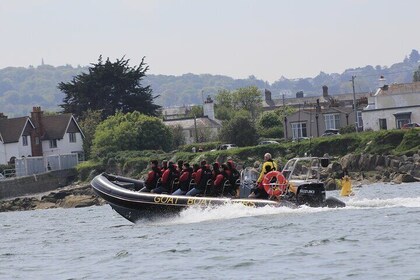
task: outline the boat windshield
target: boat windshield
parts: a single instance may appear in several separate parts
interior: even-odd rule
[[[285,166],[282,172],[285,177],[289,180],[319,180],[319,158],[313,158],[307,157],[309,158],[295,158],[288,161]]]

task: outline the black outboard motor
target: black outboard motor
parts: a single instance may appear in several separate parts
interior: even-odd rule
[[[311,207],[320,207],[324,206],[326,199],[326,193],[325,188],[323,183],[307,183],[309,184],[304,184],[298,187],[297,193],[296,196],[296,200],[298,205],[307,205]]]

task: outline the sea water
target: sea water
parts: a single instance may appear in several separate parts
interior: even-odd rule
[[[252,208],[241,205],[227,205],[215,208],[199,209],[195,208],[186,210],[177,217],[152,221],[143,221],[133,224],[121,217],[108,206],[73,209],[57,209],[0,213],[0,279],[420,279],[420,183],[398,184],[375,184],[354,189],[355,196],[344,198],[348,206],[341,209],[315,208],[304,207],[297,209],[267,207],[263,208]],[[327,196],[339,196],[338,191],[327,192]]]

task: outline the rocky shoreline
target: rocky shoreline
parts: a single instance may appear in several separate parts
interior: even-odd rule
[[[105,204],[105,201],[94,194],[93,190],[89,184],[84,184],[82,185],[76,184],[57,189],[57,190],[45,193],[20,197],[0,201],[0,212],[19,211],[42,209],[61,208],[75,208],[86,207],[96,205],[101,205]]]
[[[326,190],[335,190],[340,189],[339,181],[345,174],[349,175],[355,187],[359,186],[363,186],[378,182],[390,182],[396,184],[414,182],[420,182],[420,154],[415,154],[409,157],[405,156],[377,155],[363,154],[359,155],[353,154],[349,154],[341,158],[332,161],[326,170],[321,173],[321,179],[325,182]],[[49,192],[40,194],[21,197],[0,201],[0,212],[15,211],[56,208],[73,208],[86,207],[96,205],[102,205],[107,202],[95,195],[92,188],[87,182],[83,184],[76,184],[65,187]]]

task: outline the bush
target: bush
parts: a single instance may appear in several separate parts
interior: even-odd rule
[[[100,173],[105,171],[105,166],[100,163],[92,161],[85,161],[81,163],[80,163],[76,166],[76,170],[77,170],[79,176],[79,180],[84,181],[86,181],[93,178],[89,178],[89,177],[93,170],[94,171],[97,173]]]

